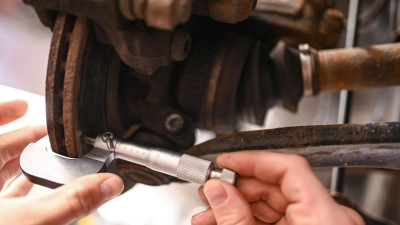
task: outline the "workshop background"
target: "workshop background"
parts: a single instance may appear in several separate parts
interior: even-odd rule
[[[7,126],[1,128],[0,133],[26,125],[45,121],[45,105],[44,101],[45,79],[50,42],[52,33],[40,23],[34,10],[19,0],[0,0],[0,101],[12,98],[25,98],[29,103],[30,109],[24,118]],[[191,216],[207,208],[197,198],[197,184],[173,184],[156,187],[152,187],[138,184],[126,193],[103,206],[92,215],[76,223],[81,224],[144,224],[153,225],[183,224],[190,224]],[[344,193],[348,196],[361,208],[368,213],[387,218],[398,224],[400,220],[400,195],[398,191],[400,187],[400,172],[377,169],[347,169],[344,184]],[[332,124],[337,123],[340,94],[322,94],[317,97],[305,97],[300,101],[298,113],[294,114],[278,107],[269,110],[264,127],[260,127],[242,123],[241,130],[249,130],[303,125]],[[392,121],[400,121],[400,87],[395,87],[352,92],[349,122],[358,123]],[[330,169],[315,170],[326,187],[330,187]],[[213,137],[211,132],[198,130],[196,135],[198,143]],[[36,195],[44,194],[51,190],[36,186],[31,194]],[[49,147],[48,139],[43,139],[40,143]]]

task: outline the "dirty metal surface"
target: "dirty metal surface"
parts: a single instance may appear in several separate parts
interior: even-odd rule
[[[311,166],[316,168],[321,167],[367,167],[400,170],[400,122],[392,122],[390,123],[360,124],[328,125],[320,126],[297,127],[279,128],[278,129],[243,132],[220,136],[216,138],[188,149],[185,153],[201,156],[210,159],[214,159],[218,154],[226,152],[232,152],[244,150],[259,150],[287,154],[296,154],[305,157]]]
[[[79,16],[75,22],[75,26],[71,36],[67,60],[63,88],[63,95],[62,106],[63,114],[62,116],[64,128],[65,142],[67,153],[69,157],[83,156],[79,125],[80,105],[78,104],[80,95],[81,68],[83,61],[83,55],[88,38],[90,22]]]
[[[396,143],[382,144],[365,144],[343,145],[317,146],[291,150],[277,150],[271,152],[276,152],[288,154],[297,154],[306,158],[312,167],[368,167],[400,170],[400,142]]]
[[[65,144],[64,127],[62,117],[62,110],[63,86],[65,73],[65,69],[69,46],[69,42],[76,18],[72,16],[68,16],[67,14],[60,13],[57,18],[53,31],[53,35],[50,48],[49,59],[46,82],[46,106],[47,128],[51,146],[54,152],[64,155],[67,155],[67,151]]]
[[[298,150],[300,151],[305,148],[320,147],[321,150],[327,146],[336,146],[370,144],[400,143],[400,122],[388,122],[386,123],[356,124],[328,125],[307,126],[280,128],[268,130],[263,130],[234,133],[220,136],[214,139],[192,147],[188,149],[185,153],[199,156],[203,155],[216,154],[244,150],[277,150],[292,149],[293,153]]]
[[[236,23],[244,20],[250,15],[257,3],[257,0],[221,0],[217,1],[213,0],[205,0],[208,10],[208,15],[212,18],[218,21],[228,23]]]
[[[96,37],[101,43],[112,45],[115,49],[122,61],[139,71],[148,74],[154,73],[159,67],[166,66],[172,63],[173,61],[170,55],[170,42],[173,29],[167,30],[156,29],[152,28],[148,29],[143,21],[139,20],[132,21],[124,17],[119,8],[118,1],[102,1],[90,0],[86,1],[74,0],[55,1],[51,0],[26,0],[26,3],[32,5],[45,25],[51,27],[53,23],[51,15],[55,12],[61,12],[86,18],[94,24],[96,33]],[[164,7],[170,9],[171,4],[156,4],[162,1],[154,0],[150,9],[158,12]],[[164,21],[152,14],[151,18],[157,18],[152,22],[165,25]],[[177,13],[168,14],[165,9],[161,14],[167,17],[171,15],[177,15]],[[169,0],[161,2],[165,3],[173,3],[178,1]],[[133,1],[138,3],[143,1]]]
[[[121,133],[123,129],[121,123],[117,105],[118,101],[118,77],[120,69],[120,60],[116,55],[111,46],[101,44],[96,41],[89,21],[80,17],[77,19],[71,16],[66,16],[66,18],[74,18],[69,20],[68,26],[70,30],[68,34],[68,40],[64,39],[57,39],[57,34],[53,39],[50,55],[48,74],[46,80],[46,88],[47,122],[50,141],[54,152],[70,157],[82,157],[88,150],[82,140],[84,136],[94,136],[100,131],[112,130],[116,133]],[[55,31],[65,29],[59,21],[63,21],[64,16],[61,13],[54,27]],[[59,45],[66,49],[56,48]],[[53,55],[61,56],[59,58],[53,57]],[[105,92],[106,88],[110,91]]]
[[[387,86],[400,85],[400,63],[400,44],[393,43],[395,44],[384,44],[361,48],[325,50],[318,51],[316,71],[319,92],[332,92],[339,91],[343,89],[354,90],[375,87],[383,87]]]
[[[295,154],[304,157],[313,168],[321,168],[328,167],[326,168],[339,167],[362,167],[379,168],[396,170],[400,170],[400,142],[395,143],[362,144],[340,145],[314,146],[307,147],[293,148],[267,149],[258,149],[267,152],[272,152],[286,154]],[[211,154],[203,156],[208,159],[215,159],[219,154]],[[233,152],[235,151],[228,150],[224,152]],[[251,148],[246,150],[252,150]]]
[[[296,46],[304,43],[308,43],[315,48],[319,49],[324,48],[331,48],[336,46],[337,41],[341,34],[344,28],[344,19],[343,15],[339,10],[332,8],[328,1],[322,0],[309,1],[289,0],[273,1],[265,0],[261,0],[248,19],[244,23],[243,29],[250,34],[258,35],[265,33],[264,35],[283,40],[291,45]],[[267,7],[271,7],[274,11],[267,10]],[[271,30],[276,30],[276,32],[271,33]],[[252,28],[247,30],[247,27]]]

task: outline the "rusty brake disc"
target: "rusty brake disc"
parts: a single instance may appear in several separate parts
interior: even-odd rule
[[[70,157],[81,157],[89,150],[84,141],[84,137],[94,137],[100,132],[111,131],[117,134],[121,134],[123,130],[122,124],[119,120],[118,93],[118,81],[121,64],[120,60],[111,46],[102,44],[97,41],[89,21],[83,18],[60,13],[56,21],[51,46],[46,83],[47,122],[51,146],[54,152]]]

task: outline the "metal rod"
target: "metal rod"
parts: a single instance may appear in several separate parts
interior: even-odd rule
[[[248,150],[261,150],[289,154],[297,154],[306,158],[312,167],[369,167],[393,169],[400,170],[400,122],[389,122],[385,123],[359,124],[347,124],[325,125],[279,128],[275,129],[241,132],[224,135],[219,136],[213,139],[187,149],[184,153],[199,156],[205,156],[210,159],[221,153]]]
[[[337,124],[342,124],[349,123],[349,115],[351,103],[352,93],[346,90],[342,90],[340,93],[339,104],[338,111]]]
[[[347,23],[347,29],[345,47],[348,48],[352,48],[355,43],[356,30],[357,22],[358,10],[359,0],[350,0],[348,20]],[[337,123],[340,124],[349,123],[350,106],[351,96],[352,96],[350,92],[346,90],[341,90],[340,94],[338,114]],[[345,168],[334,167],[332,169],[330,190],[333,192],[342,192],[343,188],[345,173]],[[351,76],[353,74],[346,74]]]
[[[303,149],[309,147],[322,147],[336,145],[376,144],[393,143],[400,143],[400,122],[388,122],[384,123],[354,124],[319,125],[309,126],[288,127],[282,128],[241,132],[233,133],[219,136],[213,139],[191,147],[182,153],[200,156],[211,154],[215,154],[245,150],[266,150],[270,151],[278,149]]]
[[[333,167],[332,169],[331,176],[330,191],[333,192],[337,192],[342,193],[343,191],[344,181],[345,173],[345,169],[343,168],[337,167]]]
[[[349,12],[348,16],[347,25],[346,39],[345,46],[347,48],[351,48],[354,46],[356,33],[357,21],[359,4],[359,0],[350,0],[349,8]]]
[[[321,50],[316,53],[315,68],[316,72],[312,74],[317,74],[316,81],[317,85],[315,94],[323,92],[336,92],[344,89],[355,90],[400,85],[400,68],[398,65],[400,58],[400,43],[390,43],[349,49],[343,49]]]

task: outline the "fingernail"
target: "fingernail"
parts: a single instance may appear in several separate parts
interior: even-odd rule
[[[201,201],[207,204],[208,201],[205,195],[203,194],[205,193],[198,193],[198,196]]]
[[[201,217],[205,214],[205,212],[207,209],[204,210],[192,216],[192,218],[197,219]]]
[[[223,204],[226,200],[228,196],[228,195],[225,189],[222,185],[217,185],[215,186],[209,187],[204,190],[204,192],[209,202],[212,207],[217,207]]]
[[[101,183],[101,186],[104,200],[106,201],[111,199],[117,196],[122,192],[123,188],[123,184],[120,179],[119,179],[115,177],[111,177]]]

